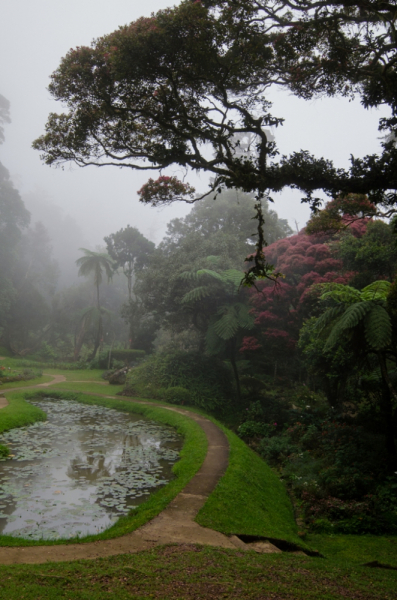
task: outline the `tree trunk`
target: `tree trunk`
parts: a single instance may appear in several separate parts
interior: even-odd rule
[[[129,349],[133,349],[134,337],[134,328],[131,322],[130,321],[129,330]]]
[[[75,362],[78,360],[81,350],[82,346],[84,342],[84,338],[86,333],[85,326],[85,319],[83,319],[81,323],[79,331],[75,331],[74,342],[74,353],[73,358]]]
[[[100,312],[99,315],[99,320],[97,333],[93,352],[90,358],[90,360],[94,360],[95,357],[101,342],[102,334],[103,333],[102,316]]]
[[[103,332],[102,317],[100,304],[99,289],[99,285],[97,282],[97,306],[99,314],[99,318],[97,334],[95,339],[95,343],[93,352],[90,358],[90,360],[94,360],[95,357],[99,347],[101,343],[101,340]]]
[[[236,384],[237,396],[239,404],[241,404],[241,390],[238,371],[235,359],[235,346],[236,340],[234,337],[230,342],[230,360],[232,367],[235,379]]]
[[[390,381],[388,374],[385,357],[380,351],[378,354],[378,358],[381,370],[382,380],[382,405],[381,407],[385,422],[385,443],[388,460],[389,469],[393,471],[397,470],[397,453],[395,441],[393,419],[393,410],[392,397],[395,393]]]

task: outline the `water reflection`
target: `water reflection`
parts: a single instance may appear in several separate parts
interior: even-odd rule
[[[108,527],[137,504],[153,489],[165,483],[170,479],[172,465],[178,457],[181,441],[172,429],[138,416],[120,412],[104,407],[85,405],[70,401],[48,399],[33,402],[47,413],[47,422],[34,424],[30,427],[15,429],[0,436],[0,443],[11,446],[14,457],[0,462],[0,533],[35,539],[51,539],[96,533]]]

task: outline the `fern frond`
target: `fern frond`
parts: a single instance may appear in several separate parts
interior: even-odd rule
[[[199,286],[190,291],[185,294],[181,300],[181,304],[182,303],[196,302],[201,300],[206,297],[210,296],[212,292],[211,286],[206,285],[202,286]]]
[[[359,322],[363,320],[365,316],[375,305],[371,302],[357,302],[347,308],[343,315],[342,315],[333,328],[328,338],[324,347],[325,351],[329,350],[337,344],[341,342],[343,337],[347,330],[351,329],[357,326]]]
[[[188,281],[193,281],[191,280],[197,281],[198,278],[197,273],[196,271],[185,271],[178,276],[178,279],[182,279]]]
[[[211,256],[207,256],[205,260],[207,261],[207,263],[217,266],[222,261],[222,257],[221,256],[213,255],[209,255]]]
[[[387,281],[383,280],[379,280],[372,283],[361,290],[361,298],[364,300],[386,300],[386,299],[391,287],[391,283]]]
[[[392,335],[392,325],[390,317],[387,311],[380,304],[374,304],[372,310],[368,312],[364,320],[365,328],[365,338],[369,345],[376,350],[381,350],[387,347],[391,343]]]
[[[356,289],[348,285],[332,283],[323,284],[325,291],[321,296],[321,300],[332,299],[337,302],[347,304],[351,304],[359,301],[361,297],[360,292]]]
[[[212,278],[223,283],[224,283],[224,281],[223,276],[215,271],[208,269],[201,269],[197,271],[197,276],[200,277],[207,276]]]
[[[217,312],[223,316],[216,321],[213,326],[214,330],[219,337],[224,340],[228,340],[232,338],[236,333],[239,327],[239,323],[236,308],[233,304],[233,306],[223,307]]]
[[[235,269],[230,269],[223,272],[223,277],[226,282],[233,284],[233,286],[235,286],[237,292],[239,288],[242,280],[244,276],[244,273]]]
[[[320,332],[324,330],[344,312],[345,306],[341,303],[337,305],[326,310],[317,320],[314,328]]]
[[[340,325],[345,329],[350,329],[357,326],[358,324],[365,316],[375,305],[370,301],[365,301],[363,302],[358,302],[353,304],[347,308],[340,321]]]

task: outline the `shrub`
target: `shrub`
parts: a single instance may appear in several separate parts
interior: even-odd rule
[[[270,462],[284,461],[291,455],[297,452],[298,450],[297,446],[293,445],[288,438],[281,436],[279,437],[265,438],[261,440],[259,447],[259,452],[264,458]]]
[[[14,372],[10,373],[1,369],[1,378],[0,385],[1,385],[13,382],[22,381],[28,381],[42,376],[42,371],[34,371],[30,369],[24,369],[22,373]]]
[[[220,359],[208,357],[198,353],[190,353],[177,352],[156,354],[150,357],[142,364],[132,369],[129,373],[124,393],[128,395],[140,395],[146,397],[158,397],[158,388],[182,387],[189,390],[192,404],[201,407],[207,411],[224,409],[230,402],[234,395],[229,370]]]
[[[238,435],[243,439],[251,439],[259,437],[265,437],[267,438],[274,434],[277,424],[269,424],[261,422],[249,421],[245,421],[238,429]]]
[[[191,396],[190,392],[186,389],[180,386],[175,386],[164,390],[163,395],[164,401],[173,404],[182,405],[191,403]]]
[[[378,497],[368,495],[360,501],[351,500],[347,502],[334,497],[319,498],[307,492],[303,492],[302,496],[307,521],[313,530],[324,533],[328,533],[330,527],[334,533],[353,534],[372,534],[397,533],[397,513],[395,507],[383,506]]]
[[[46,361],[53,361],[57,358],[57,354],[55,350],[45,341],[41,343],[41,346],[39,351],[37,354],[40,358]]]

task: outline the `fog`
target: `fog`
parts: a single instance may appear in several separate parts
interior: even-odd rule
[[[47,89],[49,77],[69,49],[78,45],[89,45],[92,39],[110,32],[118,27],[139,17],[169,6],[168,0],[148,0],[144,5],[124,0],[115,0],[111,3],[103,0],[70,0],[66,3],[52,0],[15,0],[4,4],[0,24],[0,51],[3,59],[0,77],[0,92],[10,101],[12,123],[6,126],[6,141],[0,149],[0,160],[6,166],[32,215],[32,222],[40,220],[49,228],[57,260],[69,243],[71,256],[82,243],[92,248],[103,243],[103,237],[129,224],[138,228],[143,234],[156,243],[160,241],[170,218],[186,215],[191,207],[180,203],[167,208],[155,209],[138,203],[137,191],[148,178],[148,173],[138,173],[127,169],[66,166],[64,170],[51,168],[42,164],[38,152],[31,148],[32,141],[43,133],[49,112],[61,112],[61,105],[52,100]],[[381,111],[365,111],[357,101],[321,99],[309,102],[302,101],[276,90],[271,96],[274,115],[285,118],[285,125],[273,132],[281,153],[304,149],[333,160],[338,167],[348,167],[350,154],[360,156],[377,151],[379,144],[377,126]],[[275,208],[281,218],[287,218],[291,226],[303,227],[309,216],[309,208],[300,204],[300,192],[286,191],[275,196]],[[206,189],[208,177],[204,174],[188,178],[200,193]],[[64,241],[61,234],[68,222],[71,228]],[[180,175],[180,170],[176,167],[173,174]]]

